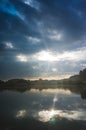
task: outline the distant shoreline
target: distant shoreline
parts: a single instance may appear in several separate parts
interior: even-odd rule
[[[40,78],[39,80],[29,81],[31,80],[19,79],[12,79],[5,81],[0,80],[0,89],[1,91],[6,90],[13,90],[22,92],[32,89],[39,89],[41,91],[43,89],[57,89],[55,88],[62,89],[68,89],[73,92],[80,93],[81,93],[85,96],[82,97],[86,97],[86,69],[85,69],[81,71],[80,70],[79,75],[75,75],[70,77],[71,78],[59,80],[43,80]]]

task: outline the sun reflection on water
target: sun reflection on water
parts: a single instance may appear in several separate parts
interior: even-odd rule
[[[49,121],[53,118],[57,116],[60,116],[61,112],[61,110],[57,110],[59,111],[52,109],[51,110],[47,110],[39,111],[38,116],[39,116],[39,120],[45,122]]]
[[[54,122],[56,118],[57,119],[65,118],[69,120],[85,120],[86,122],[86,111],[82,110],[76,111],[60,110],[50,109],[52,110],[43,110],[38,112],[38,117],[40,121],[45,122],[51,121],[54,120]]]

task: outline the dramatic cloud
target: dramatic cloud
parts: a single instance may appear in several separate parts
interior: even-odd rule
[[[1,0],[0,3],[0,70],[1,68],[0,75],[0,79],[19,78],[31,78],[29,79],[36,78],[40,78],[38,77],[45,78],[49,77],[52,78],[64,78],[74,74],[78,73],[80,69],[82,69],[86,67],[86,62],[85,58],[86,54],[86,1],[84,0],[52,0],[54,1],[46,0]]]

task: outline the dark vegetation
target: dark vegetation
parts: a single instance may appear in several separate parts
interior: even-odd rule
[[[39,89],[41,91],[43,89],[53,88],[51,89],[60,88],[69,89],[74,92],[81,93],[82,98],[86,98],[86,69],[82,70],[84,71],[80,71],[78,75],[71,76],[69,79],[57,80],[43,80],[41,79],[33,81],[21,79],[13,79],[6,81],[4,81],[0,80],[0,88],[1,92],[3,90],[13,90],[22,92],[27,90],[34,89]]]

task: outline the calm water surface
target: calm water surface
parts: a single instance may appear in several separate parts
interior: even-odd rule
[[[57,89],[49,89],[40,91],[38,90],[32,89],[32,90],[24,92],[25,93],[10,91],[6,91],[0,92],[0,130],[24,130],[49,130],[58,130],[68,130],[66,129],[75,130],[75,129],[82,130],[86,130],[86,100],[83,100],[79,94],[76,94],[69,91],[71,90]]]

